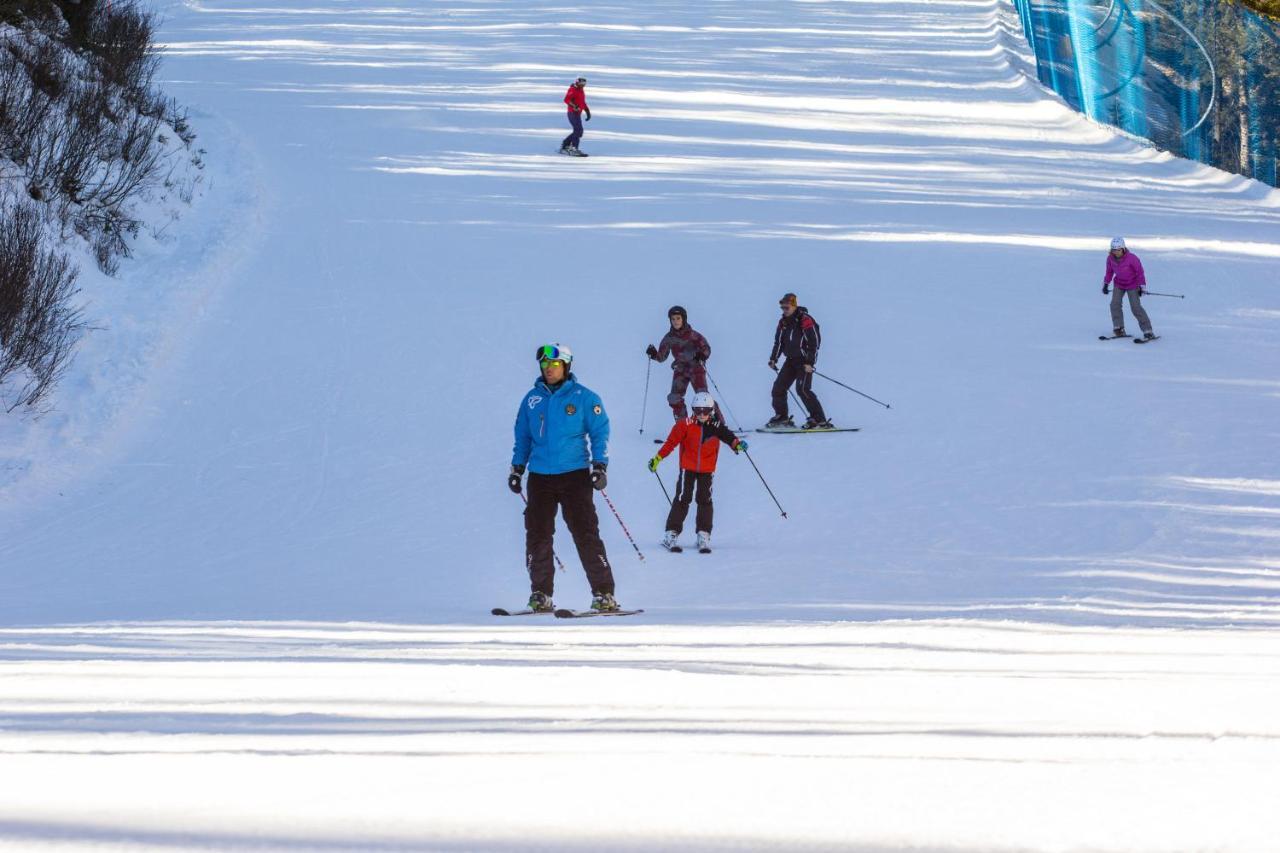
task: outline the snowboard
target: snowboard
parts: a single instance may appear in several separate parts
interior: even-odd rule
[[[568,609],[556,609],[555,616],[562,619],[633,615],[643,613],[643,609],[608,611],[603,611],[585,610],[581,611]]]

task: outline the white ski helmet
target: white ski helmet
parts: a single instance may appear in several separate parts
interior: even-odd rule
[[[1126,249],[1125,241],[1123,237],[1114,237],[1111,241],[1110,246],[1111,250],[1122,249]]]
[[[573,355],[571,351],[567,346],[557,343],[553,343],[538,347],[535,357],[538,362],[553,360],[563,360],[567,368],[572,365]]]
[[[696,413],[699,409],[705,409],[709,411],[714,411],[715,402],[711,395],[707,392],[698,392],[693,396],[692,407]]]

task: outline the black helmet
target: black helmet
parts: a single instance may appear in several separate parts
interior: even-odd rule
[[[668,312],[669,319],[674,316],[678,315],[682,318],[683,324],[688,325],[688,319],[686,309],[679,305],[673,305]]]

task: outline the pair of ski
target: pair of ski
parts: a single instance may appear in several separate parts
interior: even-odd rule
[[[572,618],[584,618],[606,616],[624,616],[644,613],[643,609],[606,611],[585,610],[581,611],[563,608],[558,608],[554,610],[541,610],[537,611],[528,609],[515,611],[511,611],[501,608],[493,608],[490,613],[495,616],[520,616],[553,614],[557,618],[565,619]]]
[[[853,432],[860,431],[860,428],[819,427],[807,429],[796,426],[767,427],[757,428],[756,432],[760,433],[781,434],[814,434],[844,432]]]
[[[1129,338],[1134,337],[1128,334],[1122,334],[1120,335],[1105,335],[1099,336],[1099,340],[1103,341],[1121,338]],[[1133,342],[1136,344],[1145,344],[1159,339],[1161,337],[1157,335],[1150,338],[1133,338]]]

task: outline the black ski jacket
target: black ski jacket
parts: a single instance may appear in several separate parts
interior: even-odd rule
[[[820,325],[812,318],[805,307],[798,307],[789,318],[784,316],[779,321],[775,334],[773,347],[769,361],[776,362],[780,355],[785,355],[788,360],[796,359],[803,364],[816,365],[816,359],[821,343]]]

